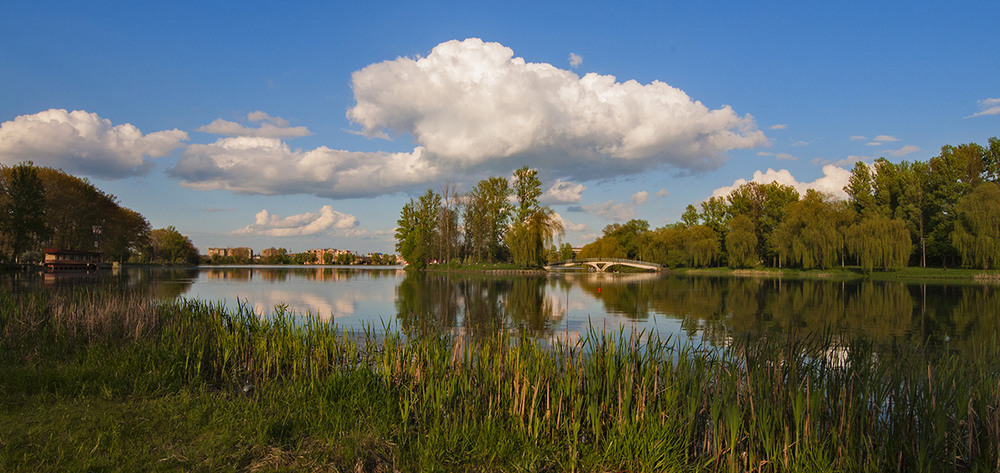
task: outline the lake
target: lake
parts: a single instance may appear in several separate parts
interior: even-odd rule
[[[648,273],[552,273],[543,275],[464,273],[408,273],[394,267],[284,266],[237,266],[189,268],[127,268],[100,276],[26,275],[7,276],[5,284],[14,289],[40,286],[95,285],[122,291],[142,291],[157,299],[185,298],[219,302],[233,309],[242,304],[265,316],[282,310],[300,315],[312,314],[346,329],[452,330],[460,333],[489,334],[501,329],[520,329],[537,338],[575,340],[591,328],[610,331],[631,330],[720,345],[737,336],[798,337],[820,335],[865,339],[880,344],[905,343],[955,347],[993,343],[1000,334],[1000,286],[985,283],[927,282],[835,281],[816,279],[721,277]]]

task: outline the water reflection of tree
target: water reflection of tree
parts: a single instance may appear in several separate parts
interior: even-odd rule
[[[193,267],[185,268],[169,268],[127,267],[119,270],[90,273],[21,273],[8,275],[0,279],[0,289],[7,290],[19,289],[36,290],[40,287],[57,291],[72,291],[81,290],[92,291],[98,294],[107,294],[115,296],[123,294],[137,295],[141,297],[148,297],[155,300],[171,300],[184,295],[189,291],[198,276],[198,269]]]
[[[490,337],[505,328],[504,303],[510,290],[510,281],[506,279],[475,277],[477,278],[463,277],[452,280],[459,289],[462,298],[463,312],[463,326],[468,334],[474,338]]]
[[[406,276],[397,288],[396,301],[397,315],[404,329],[412,333],[437,333],[444,330],[460,329],[473,338],[492,337],[499,331],[509,328],[526,331],[533,336],[546,336],[561,319],[563,314],[557,314],[552,299],[546,296],[546,278],[534,276],[497,276],[414,273]]]
[[[214,279],[240,281],[249,281],[255,279],[268,282],[280,283],[295,279],[310,281],[327,281],[332,282],[359,279],[377,279],[396,274],[398,270],[394,268],[382,269],[294,266],[282,267],[215,267],[205,270],[205,274],[208,279]]]
[[[417,334],[437,333],[454,327],[459,313],[459,307],[457,297],[458,293],[445,275],[414,272],[407,275],[396,288],[396,303],[397,317],[406,333]]]
[[[511,280],[511,289],[505,300],[505,310],[511,321],[517,328],[530,331],[534,335],[541,336],[549,332],[552,326],[556,321],[556,313],[552,299],[546,296],[546,281],[544,277],[527,276]]]
[[[668,278],[653,288],[652,307],[655,312],[680,319],[683,327],[690,335],[700,331],[707,340],[722,344],[736,336],[755,334],[759,336],[802,337],[819,335],[860,334],[874,341],[887,341],[897,337],[903,337],[914,330],[914,301],[905,284],[872,282],[850,283],[830,281],[739,278],[683,278]]]

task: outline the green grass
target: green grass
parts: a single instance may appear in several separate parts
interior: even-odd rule
[[[683,274],[722,276],[801,278],[815,278],[835,280],[867,279],[876,280],[905,281],[925,281],[988,282],[1000,282],[1000,270],[988,270],[961,268],[926,268],[912,267],[893,269],[886,271],[877,270],[867,273],[863,272],[860,267],[849,266],[844,268],[838,267],[827,269],[799,269],[759,268],[735,269],[723,267],[715,268],[680,268],[671,271]]]
[[[230,312],[218,305],[187,300],[155,305],[141,299],[84,292],[71,294],[0,294],[0,471],[134,471],[138,470],[291,471],[995,471],[1000,463],[1000,356],[992,342],[964,355],[912,346],[878,346],[861,340],[737,338],[725,349],[679,343],[639,333],[586,333],[577,344],[545,343],[507,332],[476,338],[449,335],[347,334],[317,319],[283,313],[266,320],[245,307]]]

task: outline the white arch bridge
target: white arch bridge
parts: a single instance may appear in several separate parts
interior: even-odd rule
[[[663,269],[661,265],[654,263],[636,260],[612,258],[585,258],[581,259],[573,259],[554,262],[543,267],[548,271],[572,269],[582,266],[587,266],[593,268],[598,272],[604,272],[609,268],[613,266],[625,266],[654,271],[659,271]]]

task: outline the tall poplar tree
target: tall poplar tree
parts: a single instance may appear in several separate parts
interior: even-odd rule
[[[477,261],[497,262],[503,260],[508,250],[504,245],[504,237],[511,215],[511,205],[508,199],[511,193],[509,184],[507,179],[500,177],[492,177],[479,181],[469,194],[463,214],[463,223],[470,256]]]

